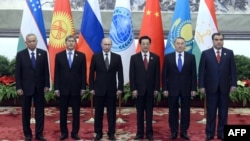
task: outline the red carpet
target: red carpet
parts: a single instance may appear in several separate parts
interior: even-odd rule
[[[25,139],[22,132],[21,117],[21,111],[20,107],[16,107],[17,113],[15,114],[10,113],[8,110],[1,109],[0,114],[0,141],[21,141]],[[136,113],[135,108],[122,108],[122,119],[128,121],[127,123],[117,123],[116,132],[116,136],[117,140],[122,141],[130,141],[134,138],[136,131]],[[168,125],[168,108],[154,108],[154,119],[155,123],[153,124],[154,130],[154,141],[169,141],[170,133]],[[60,136],[59,124],[56,122],[59,118],[59,112],[55,107],[45,108],[45,127],[44,134],[45,138],[49,141],[58,141]],[[203,141],[205,138],[205,123],[199,123],[196,121],[203,119],[203,108],[192,108],[191,120],[191,124],[188,132],[191,141]],[[93,123],[86,123],[85,121],[91,118],[90,109],[88,108],[81,108],[81,123],[79,135],[84,141],[92,141],[95,135],[94,132]],[[229,124],[250,124],[250,110],[246,108],[240,109],[233,108],[229,110]],[[104,135],[102,141],[105,141],[109,139],[106,134],[107,130],[107,123],[105,115],[104,124]],[[33,136],[34,134],[34,124],[30,124],[33,130]],[[71,131],[71,124],[68,124],[69,131]],[[184,139],[179,138],[175,141],[181,141]],[[71,120],[71,114],[69,114],[68,119]],[[73,140],[70,137],[67,141]],[[218,141],[216,138],[212,141]]]

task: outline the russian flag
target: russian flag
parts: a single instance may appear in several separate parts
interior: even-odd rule
[[[87,77],[88,77],[90,64],[93,53],[94,54],[102,51],[101,44],[101,42],[104,37],[104,32],[103,30],[101,16],[100,11],[99,4],[98,0],[86,0],[85,2],[83,15],[82,19],[82,23],[81,25],[79,38],[78,43],[78,50],[84,53],[85,53],[87,62]],[[86,79],[89,80],[88,78]]]
[[[26,3],[24,7],[21,25],[20,29],[20,33],[18,43],[17,50],[18,52],[24,49],[26,49],[25,41],[26,35],[30,33],[34,33],[37,37],[38,42],[37,47],[39,48],[47,51],[47,44],[45,28],[44,24],[42,11],[41,7],[40,0],[33,1],[29,0],[26,0]]]

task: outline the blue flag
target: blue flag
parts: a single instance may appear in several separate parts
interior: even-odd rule
[[[174,40],[178,37],[182,37],[185,39],[186,43],[186,51],[192,53],[193,43],[193,39],[192,28],[190,12],[189,0],[177,0],[176,2],[175,9],[171,24],[169,31],[168,38],[164,53],[167,54],[175,51],[174,42]]]

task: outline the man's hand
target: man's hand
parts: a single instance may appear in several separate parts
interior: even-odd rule
[[[155,90],[154,93],[154,97],[157,97],[158,93],[159,92]]]
[[[200,88],[200,92],[201,94],[205,94],[206,93],[205,88]]]
[[[49,89],[48,87],[44,87],[44,93],[46,93],[50,90]]]
[[[23,90],[21,89],[19,89],[16,91],[19,96],[23,95]]]
[[[82,89],[80,92],[80,94],[81,96],[85,94],[86,90]]]
[[[132,92],[132,96],[135,98],[137,98],[138,94],[138,92],[139,91],[135,90]]]
[[[196,91],[191,91],[191,95],[192,97],[196,96]]]
[[[95,90],[90,90],[90,94],[95,95]]]
[[[57,97],[60,97],[60,93],[59,90],[55,90],[54,93]]]
[[[121,90],[117,90],[116,95],[119,96],[123,93],[122,92]]]
[[[166,91],[163,91],[163,93],[164,97],[168,97],[169,94],[168,91],[164,90]]]
[[[231,86],[230,91],[231,93],[236,91],[236,87],[235,86]]]

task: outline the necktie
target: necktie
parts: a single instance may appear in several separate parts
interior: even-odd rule
[[[144,58],[144,64],[146,71],[148,68],[148,64],[147,55],[145,53]]]
[[[33,51],[31,54],[31,60],[33,68],[37,67],[36,66],[36,63],[35,54]]]
[[[72,64],[72,59],[71,58],[72,52],[70,50],[68,53],[68,62],[70,69]]]
[[[179,54],[178,61],[178,69],[180,73],[182,69],[182,59],[181,58],[182,54]]]
[[[220,55],[220,51],[218,49],[216,52],[216,55],[217,53],[216,58],[218,63],[220,63],[220,58],[221,60]]]
[[[109,68],[109,60],[107,52],[105,55],[106,56],[105,59],[105,64],[107,71]]]

